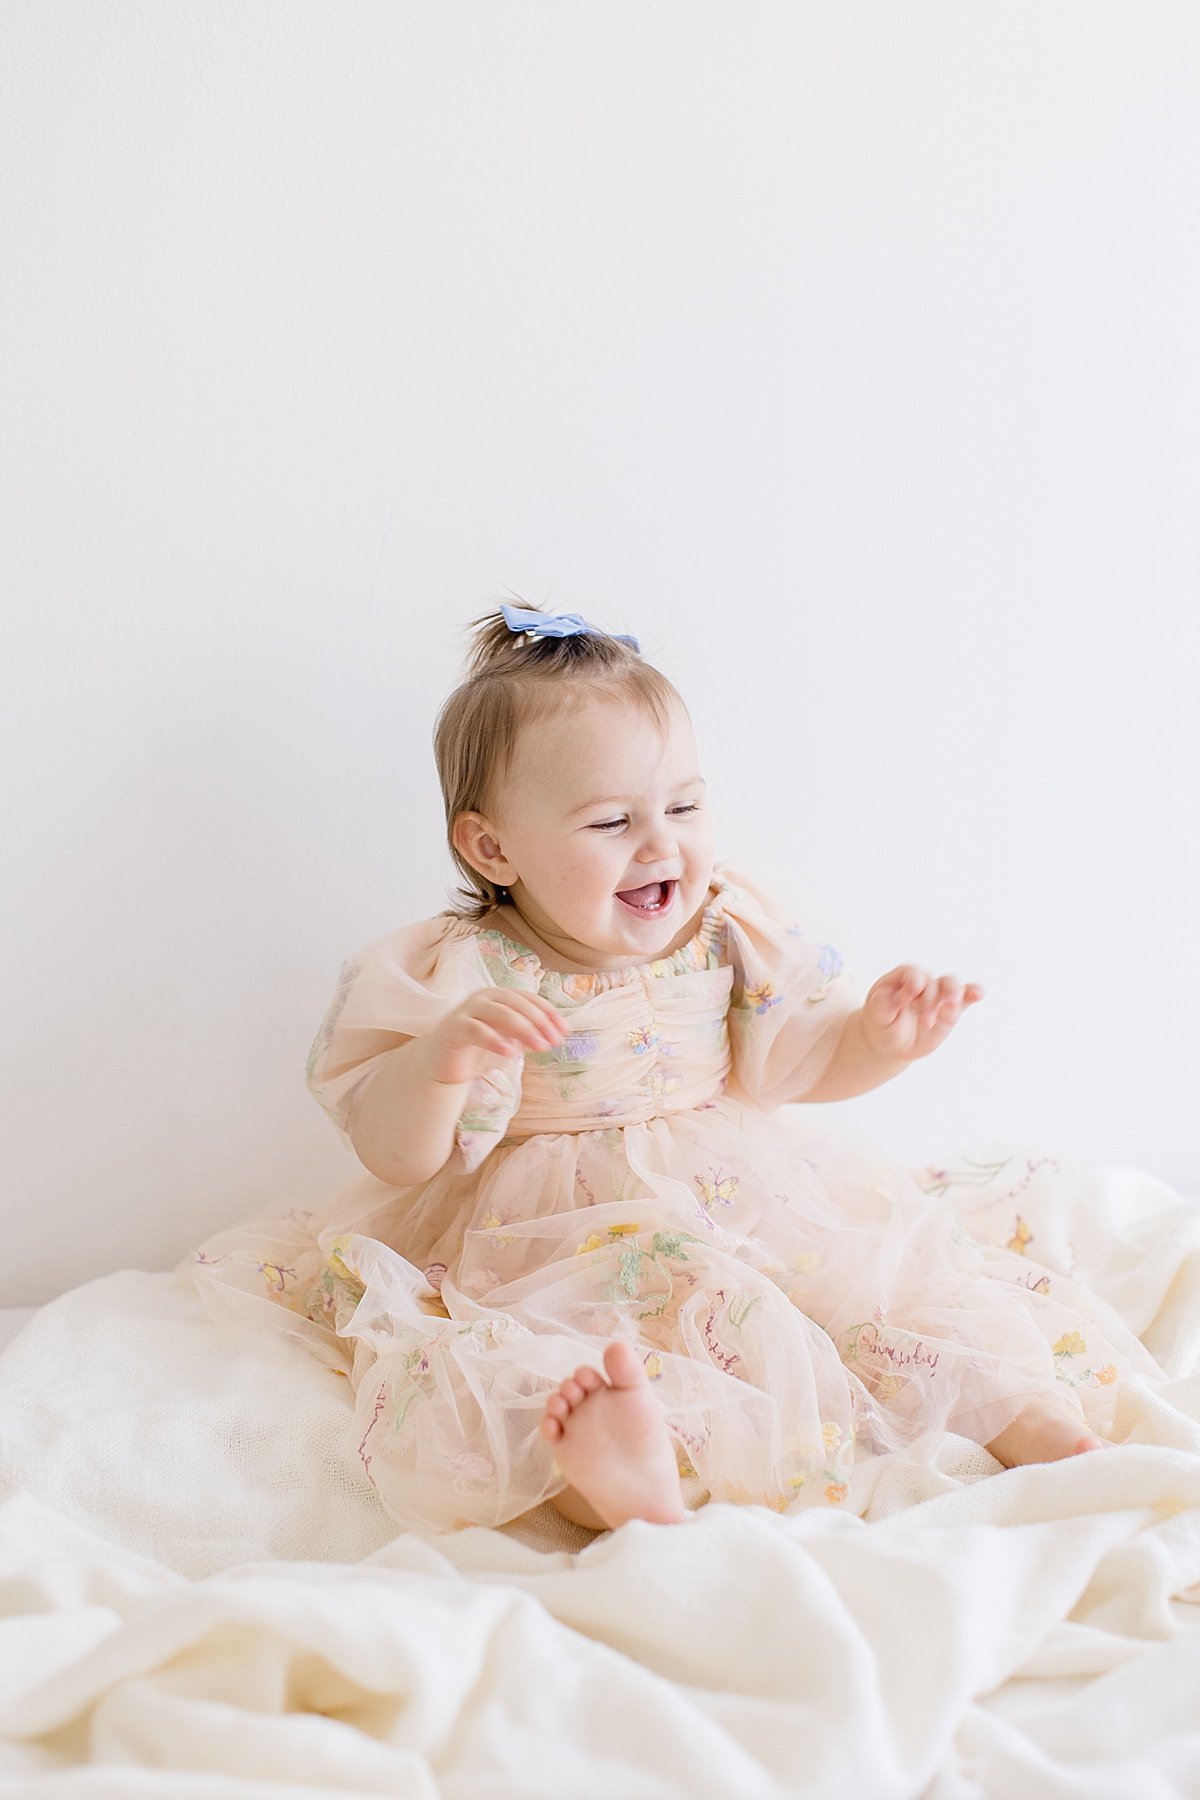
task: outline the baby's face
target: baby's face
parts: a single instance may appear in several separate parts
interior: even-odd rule
[[[568,960],[597,969],[626,967],[664,954],[686,941],[708,896],[714,860],[714,838],[692,728],[682,705],[673,701],[669,732],[662,739],[653,721],[619,702],[592,701],[528,730],[519,741],[498,811],[489,823],[513,874],[492,877],[508,887],[518,911],[538,937]],[[619,895],[661,881],[670,885],[639,900],[661,899],[657,909],[628,903]]]

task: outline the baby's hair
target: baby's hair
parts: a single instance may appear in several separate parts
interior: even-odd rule
[[[454,822],[464,811],[488,814],[508,772],[521,731],[589,697],[626,703],[667,732],[672,705],[684,705],[670,681],[630,646],[601,631],[535,638],[511,630],[499,610],[475,617],[465,629],[476,634],[467,658],[468,676],[448,697],[436,718],[433,745],[445,810],[448,847],[463,882],[455,891],[456,901],[440,915],[478,921],[509,898],[508,893],[472,867],[453,843]],[[521,600],[524,611],[546,611]]]

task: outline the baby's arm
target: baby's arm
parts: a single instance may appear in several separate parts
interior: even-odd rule
[[[907,1065],[907,1059],[879,1055],[865,1040],[862,1028],[863,1008],[846,1015],[832,1061],[820,1079],[801,1097],[804,1103],[830,1102],[856,1096],[877,1087],[901,1072]]]
[[[456,1130],[474,1079],[501,1059],[558,1045],[567,1027],[548,1000],[516,990],[484,988],[470,996],[432,1030],[381,1055],[355,1097],[346,1129],[360,1162],[379,1179],[398,1187],[417,1186],[441,1171],[454,1149]]]
[[[370,1172],[391,1185],[408,1188],[428,1180],[442,1168],[453,1150],[455,1129],[466,1102],[471,1082],[451,1084],[434,1081],[428,1069],[428,1038],[418,1037],[380,1057],[376,1066],[355,1097],[346,1131],[359,1159]]]
[[[802,1096],[805,1102],[827,1102],[852,1097],[874,1089],[943,1043],[964,1009],[983,997],[984,990],[977,984],[961,985],[953,975],[935,979],[913,965],[900,965],[873,985],[862,1007],[847,1015],[832,1061],[819,1081]]]

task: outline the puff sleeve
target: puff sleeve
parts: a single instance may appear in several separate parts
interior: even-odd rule
[[[726,866],[724,902],[729,960],[734,969],[728,1016],[731,1058],[730,1085],[763,1111],[800,1100],[815,1086],[832,1062],[846,1017],[861,1004],[860,982],[836,945],[823,940],[828,934],[790,919],[785,905],[773,901],[749,876]]]
[[[306,1068],[307,1087],[332,1121],[345,1146],[354,1149],[349,1133],[358,1094],[383,1055],[429,1030],[473,992],[497,982],[495,962],[484,955],[479,937],[464,930],[462,922],[443,915],[401,928],[374,941],[343,964],[334,996],[311,1047]],[[455,1131],[455,1143],[468,1171],[477,1167],[502,1134],[520,1102],[523,1058],[520,1054],[502,1058],[472,1082]]]

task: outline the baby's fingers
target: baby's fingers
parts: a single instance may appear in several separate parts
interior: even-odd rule
[[[930,985],[922,1015],[922,1024],[927,1028],[942,1024],[951,1024],[956,1021],[964,1007],[974,1003],[983,997],[985,990],[977,983],[961,984],[955,976],[942,976],[936,983]]]
[[[522,1048],[543,1049],[555,1046],[562,1041],[566,1027],[553,1007],[541,997],[512,991],[487,996],[477,1008],[477,1020],[488,1027],[510,1054]]]
[[[914,965],[900,965],[879,980],[871,991],[870,996],[881,1010],[887,1023],[894,1022],[902,1010],[909,1006],[924,993],[929,977],[925,971]]]

